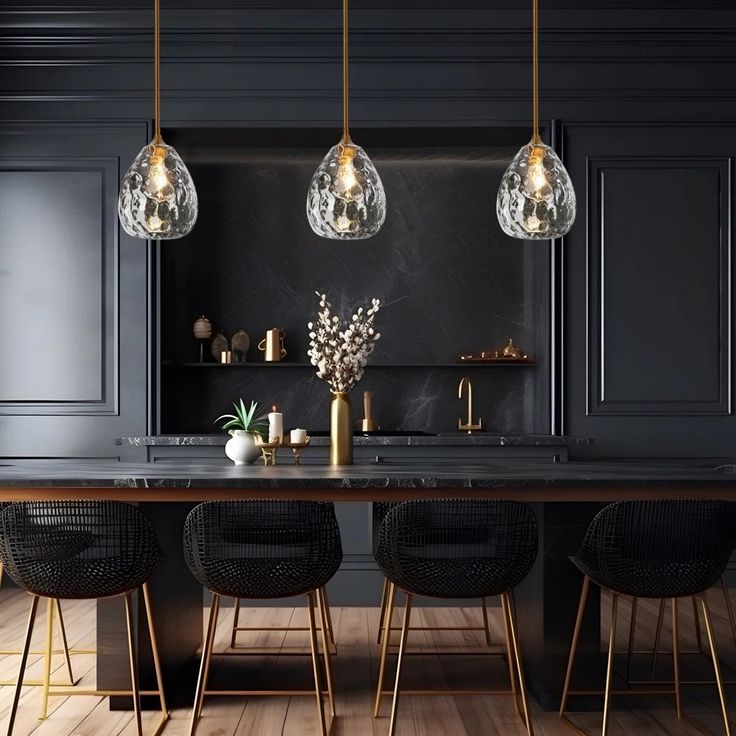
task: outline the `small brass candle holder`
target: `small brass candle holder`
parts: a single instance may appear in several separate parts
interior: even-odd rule
[[[276,465],[277,450],[282,446],[282,440],[279,438],[272,442],[264,442],[260,435],[256,435],[254,438],[255,445],[261,449],[264,466],[272,465]]]
[[[285,443],[285,446],[291,448],[293,452],[295,465],[301,465],[301,452],[304,448],[308,447],[311,441],[311,437],[307,436],[305,442],[301,443],[293,443],[289,441]]]

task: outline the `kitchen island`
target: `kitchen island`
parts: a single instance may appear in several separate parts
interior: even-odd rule
[[[195,675],[196,653],[202,638],[202,592],[184,565],[181,536],[184,519],[194,504],[203,500],[273,498],[331,501],[397,501],[418,498],[475,498],[514,499],[530,503],[537,514],[540,538],[539,553],[534,569],[516,593],[522,647],[526,659],[529,690],[544,708],[556,708],[582,579],[566,557],[576,552],[588,524],[602,503],[626,499],[684,498],[715,498],[736,501],[736,465],[700,466],[684,463],[555,463],[522,461],[453,467],[425,463],[367,464],[344,467],[279,465],[275,467],[216,465],[33,461],[0,466],[0,501],[88,499],[105,499],[140,503],[152,522],[167,559],[151,581],[166,681],[173,703],[191,703]],[[98,608],[98,685],[104,689],[126,686],[124,623],[113,601],[101,601]],[[600,618],[598,601],[592,596],[579,652],[581,677],[596,670],[600,654]],[[143,687],[151,677],[150,652],[145,650],[145,637],[141,637],[139,656]],[[377,587],[375,599],[378,606],[380,591]]]

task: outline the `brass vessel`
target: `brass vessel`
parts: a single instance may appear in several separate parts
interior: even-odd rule
[[[332,394],[330,405],[330,465],[353,465],[353,430],[352,409],[349,394],[345,392],[336,392]]]

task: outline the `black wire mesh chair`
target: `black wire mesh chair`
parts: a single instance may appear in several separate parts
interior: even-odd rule
[[[327,735],[315,618],[316,608],[320,619],[328,700],[333,719],[335,714],[333,686],[325,602],[322,593],[327,583],[337,571],[342,561],[342,546],[333,504],[301,501],[268,501],[206,502],[193,509],[184,524],[184,556],[194,577],[213,593],[189,734],[194,733],[202,711],[205,696],[212,693],[207,687],[221,597],[227,596],[239,599],[272,599],[306,595],[315,691],[321,734]],[[227,691],[233,695],[249,695],[254,691]],[[275,695],[290,691],[270,691]]]
[[[672,637],[674,676],[674,690],[656,690],[657,694],[668,692],[675,696],[678,720],[683,718],[679,656],[678,599],[695,597],[701,606],[727,735],[731,734],[723,685],[706,591],[720,580],[736,543],[736,504],[705,500],[620,501],[605,507],[592,521],[578,555],[571,560],[585,575],[570,650],[559,715],[569,726],[582,733],[565,714],[569,695],[602,694],[604,699],[602,736],[607,736],[610,696],[619,692],[647,694],[653,690],[633,691],[629,689],[618,691],[612,687],[618,604],[621,595],[639,598],[672,599]],[[605,690],[599,693],[589,691],[577,692],[570,689],[574,661],[591,581],[611,593],[611,620]]]
[[[482,631],[485,639],[486,645],[490,647],[494,645],[491,635],[488,612],[487,602],[485,598],[481,598],[482,625],[458,626],[411,626],[409,631]],[[396,506],[398,502],[372,502],[373,553],[374,558],[377,554],[379,531],[383,520],[390,510]],[[381,645],[384,634],[387,628],[390,634],[395,631],[400,631],[400,627],[393,626],[391,622],[386,623],[386,610],[388,590],[390,584],[388,579],[384,577],[381,595],[377,640],[377,644]],[[450,653],[446,651],[442,653]]]
[[[12,734],[33,632],[39,598],[58,599],[95,599],[117,596],[124,597],[132,689],[102,692],[78,689],[69,690],[50,688],[51,695],[132,695],[137,733],[142,736],[140,694],[159,696],[161,719],[155,733],[159,734],[168,719],[168,715],[161,676],[161,670],[147,581],[161,561],[162,555],[149,522],[136,507],[117,502],[67,501],[61,502],[27,502],[9,505],[0,514],[0,559],[8,576],[33,596],[17,683],[7,730],[8,736]],[[139,690],[135,655],[132,610],[132,592],[142,590],[157,679],[157,690],[143,693]],[[48,685],[48,669],[45,679]]]
[[[518,638],[512,591],[528,574],[536,558],[538,541],[536,518],[529,507],[518,502],[485,500],[420,500],[400,503],[387,513],[380,528],[376,559],[389,582],[385,621],[391,621],[396,587],[402,589],[407,595],[399,646],[389,732],[390,736],[395,733],[402,663],[405,654],[413,599],[415,595],[449,599],[481,599],[493,596],[501,596],[511,690],[489,692],[512,694],[529,736],[533,734]],[[383,689],[390,637],[384,634],[374,712],[374,717],[378,716],[383,695],[389,693]],[[445,691],[416,691],[411,694],[453,694]]]

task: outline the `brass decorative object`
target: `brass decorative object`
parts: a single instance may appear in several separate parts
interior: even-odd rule
[[[204,363],[203,352],[204,343],[212,337],[213,327],[211,321],[206,316],[202,315],[196,319],[193,325],[193,336],[199,343],[200,351],[199,349],[199,362]]]
[[[242,329],[240,329],[231,337],[231,352],[232,350],[236,362],[245,362],[247,352],[250,346],[250,339],[246,332]]]
[[[290,441],[286,442],[284,446],[291,448],[294,456],[294,462],[297,466],[301,464],[301,451],[305,448],[309,446],[311,442],[311,437],[307,437],[305,441],[301,443],[293,443]]]
[[[264,466],[275,465],[277,464],[277,451],[282,445],[281,437],[272,442],[264,442],[261,435],[258,434],[254,436],[255,446],[262,450],[262,458],[264,462]]]
[[[361,422],[361,431],[366,432],[373,432],[378,430],[379,428],[372,415],[372,402],[374,394],[372,391],[364,391],[363,396],[363,401],[364,417]]]
[[[329,453],[330,465],[337,466],[353,464],[353,431],[352,408],[349,394],[345,392],[334,392],[331,397],[330,408],[330,449]]]
[[[264,353],[264,358],[265,362],[277,362],[283,359],[287,354],[285,347],[285,331],[281,328],[272,328],[266,332],[265,338],[259,342],[258,349]]]
[[[471,353],[459,355],[459,362],[470,363],[494,363],[523,362],[530,363],[531,361],[528,355],[519,347],[515,345],[510,337],[505,347],[482,351],[477,354]]]
[[[458,430],[465,431],[470,434],[474,431],[482,431],[482,418],[479,417],[477,423],[473,423],[473,399],[472,384],[469,377],[465,376],[461,380],[458,387],[458,398],[462,400],[464,384],[467,384],[467,410],[468,414],[466,423],[458,418]]]

